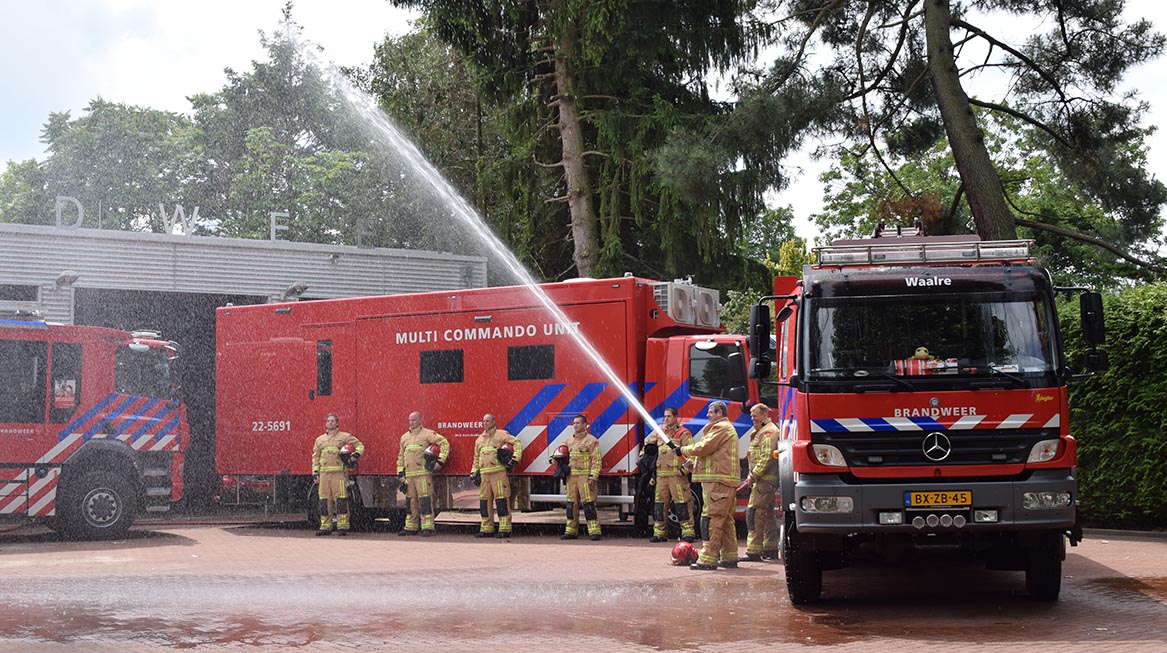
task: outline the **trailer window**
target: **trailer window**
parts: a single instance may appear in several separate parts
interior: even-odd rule
[[[0,423],[42,423],[45,416],[46,394],[47,343],[12,340],[0,342]]]
[[[448,383],[461,383],[463,379],[463,349],[453,350],[433,350],[420,352],[420,383],[425,384]]]
[[[729,373],[730,363],[728,357],[731,353],[738,351],[737,347],[719,344],[711,348],[699,348],[695,346],[690,347],[689,391],[691,395],[713,397],[726,397],[730,386]]]
[[[533,346],[516,346],[508,347],[508,380],[514,381],[521,380],[540,380],[553,379],[555,374],[554,345],[537,345]]]
[[[82,379],[81,375],[82,345],[75,343],[55,343],[52,348],[52,360],[53,398],[50,410],[50,422],[59,424],[68,421],[74,414],[79,403]]]
[[[330,396],[332,392],[333,363],[332,358],[332,340],[319,340],[317,343],[317,396]]]

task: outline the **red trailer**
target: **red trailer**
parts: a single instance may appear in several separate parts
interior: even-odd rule
[[[714,400],[726,401],[741,434],[749,428],[747,405],[758,400],[756,387],[747,381],[745,338],[722,333],[717,292],[686,283],[626,277],[547,284],[540,287],[566,315],[567,323],[558,322],[526,286],[222,308],[217,314],[216,467],[235,488],[250,478],[271,478],[293,498],[309,492],[311,444],[329,412],[339,415],[341,429],[354,433],[368,447],[354,478],[357,490],[354,523],[376,516],[398,516],[403,505],[394,476],[399,436],[406,430],[408,413],[420,410],[427,425],[451,440],[450,459],[437,481],[437,508],[453,507],[456,497],[468,491],[473,443],[485,413],[496,414],[499,426],[521,438],[524,451],[514,481],[519,508],[564,501],[548,455],[571,434],[570,419],[585,413],[604,453],[599,501],[618,504],[645,527],[653,498],[637,489],[636,461],[646,428],[615,387],[585,355],[571,335],[577,331],[588,339],[629,391],[658,419],[666,406],[678,406],[682,420],[696,433],[705,424],[706,407]]]
[[[69,535],[81,538],[110,538],[124,535],[141,509],[153,513],[166,512],[183,495],[183,457],[189,441],[189,430],[177,380],[177,345],[149,332],[128,333],[107,328],[48,324],[34,314],[12,312],[0,315],[0,490],[0,519],[7,521],[39,520]]]

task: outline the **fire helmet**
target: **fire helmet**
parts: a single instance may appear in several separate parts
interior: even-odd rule
[[[512,466],[514,462],[514,444],[511,442],[507,442],[497,449],[496,456],[500,464],[508,468]]]
[[[690,565],[697,562],[698,554],[692,544],[688,542],[683,541],[678,543],[672,548],[671,555],[672,564],[678,566]]]
[[[561,444],[557,447],[552,455],[552,459],[556,461],[564,461],[570,458],[570,451],[566,445]]]
[[[347,467],[355,467],[357,463],[353,456],[356,452],[356,447],[351,443],[344,443],[339,449],[339,456],[343,464]]]
[[[435,443],[430,445],[423,451],[424,462],[425,466],[428,471],[438,471],[444,466],[440,459],[441,447]]]

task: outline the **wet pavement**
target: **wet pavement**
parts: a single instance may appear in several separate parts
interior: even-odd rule
[[[1068,554],[1060,602],[1048,605],[1028,599],[1020,572],[987,572],[977,565],[940,561],[899,568],[865,565],[826,574],[823,603],[797,609],[788,602],[780,563],[743,563],[739,569],[698,572],[669,565],[669,546],[631,538],[613,527],[602,542],[560,542],[556,526],[524,525],[510,541],[473,539],[469,527],[445,524],[434,539],[404,538],[383,531],[320,539],[301,525],[137,527],[129,539],[115,542],[63,542],[47,532],[0,533],[0,651],[287,651],[291,650],[502,651],[908,651],[1167,651],[1167,540],[1116,535],[1089,538]]]

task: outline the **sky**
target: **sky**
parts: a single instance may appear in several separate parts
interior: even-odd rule
[[[68,111],[75,117],[97,96],[108,101],[190,114],[189,94],[219,91],[226,82],[224,68],[247,72],[253,60],[266,58],[258,34],[275,32],[287,0],[201,0],[197,2],[166,0],[0,0],[0,159],[0,163],[45,158],[39,135],[50,113]],[[406,34],[416,14],[395,8],[388,0],[297,0],[292,14],[307,39],[323,47],[323,58],[339,65],[362,65],[371,62],[374,48],[385,36]],[[813,235],[808,216],[822,208],[819,177],[826,164],[801,153],[787,161],[795,180],[789,189],[772,197],[774,205],[794,207],[798,235]],[[1159,124],[1158,116],[1167,116],[1167,82],[1163,81],[1166,61],[1161,59],[1131,72],[1124,88],[1137,90],[1152,106],[1148,124]],[[1167,4],[1157,0],[1127,0],[1126,15],[1151,18],[1161,32],[1167,32]],[[1150,138],[1150,170],[1167,170],[1167,129]]]

